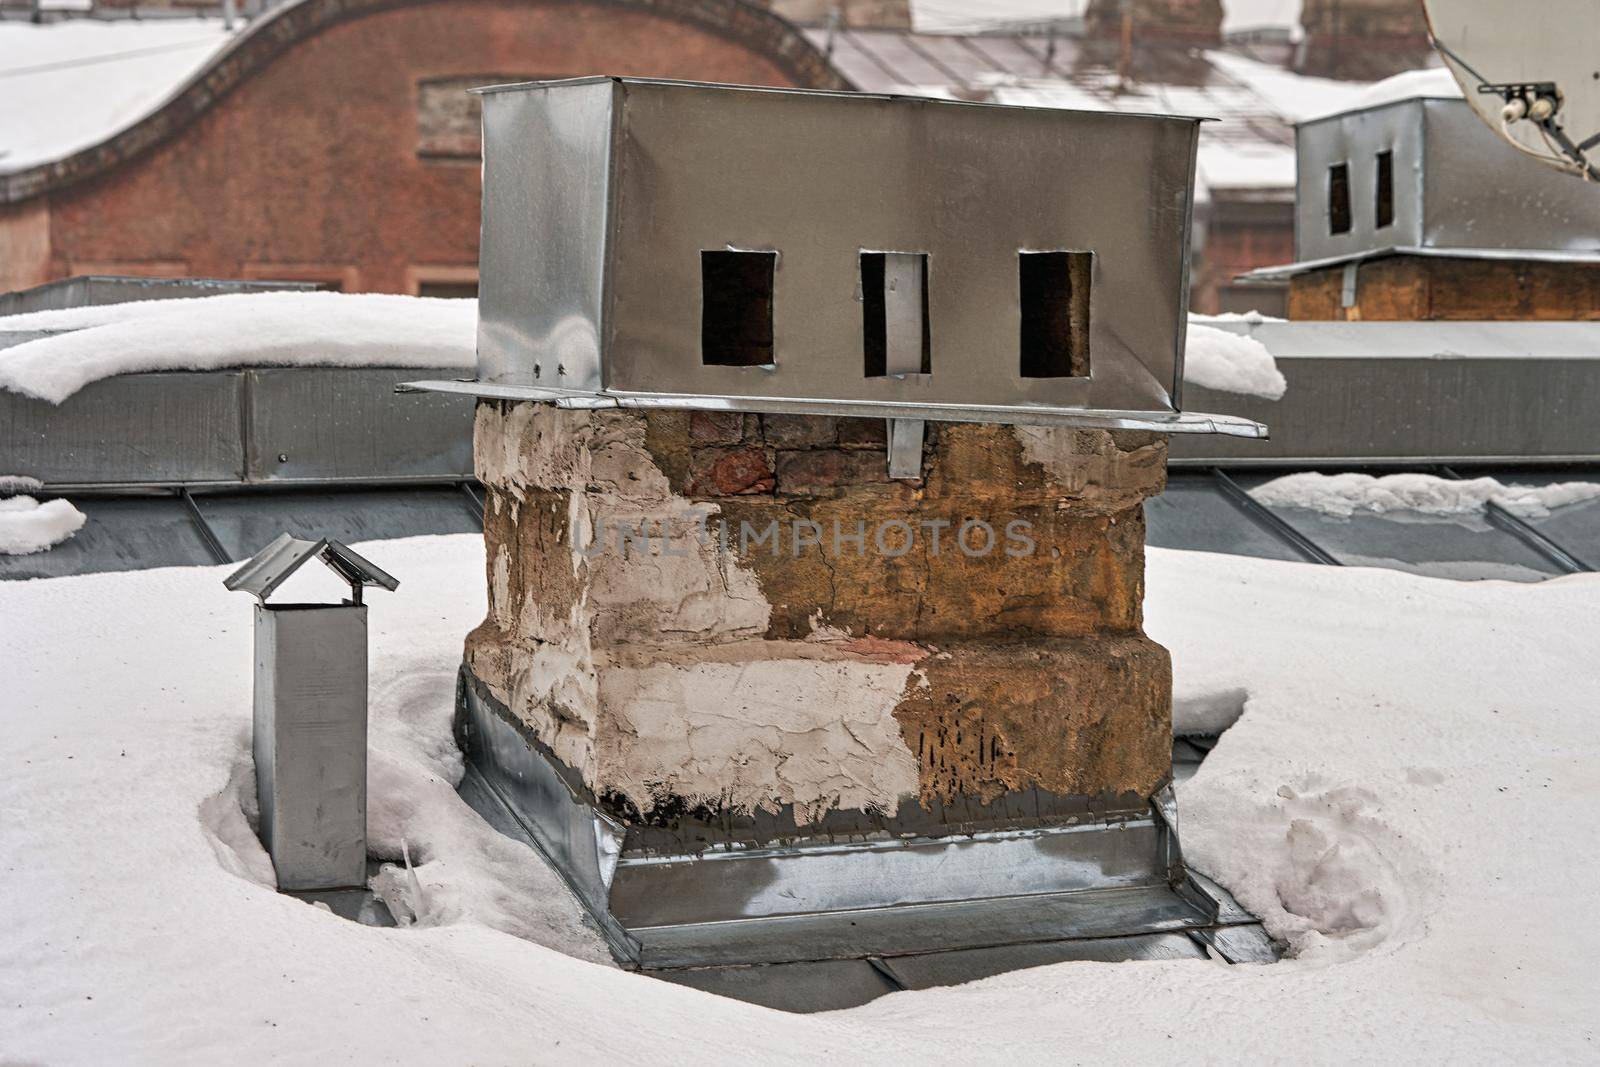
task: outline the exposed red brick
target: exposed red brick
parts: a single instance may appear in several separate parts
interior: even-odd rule
[[[838,442],[841,447],[876,447],[885,448],[887,444],[887,420],[880,418],[852,418],[838,419]]]
[[[774,477],[763,452],[756,449],[707,449],[694,454],[691,463],[689,492],[694,495],[709,496],[722,496],[770,492],[774,486]]]
[[[693,445],[731,445],[739,443],[742,437],[744,416],[738,412],[719,412],[695,411],[689,415],[689,430],[690,440]]]
[[[785,494],[810,495],[826,493],[841,487],[888,481],[886,455],[877,452],[823,449],[821,450],[785,452],[777,453],[776,466],[778,491]]]
[[[768,444],[775,448],[786,449],[810,448],[834,444],[838,435],[838,420],[833,416],[769,414],[762,416],[763,433]]]

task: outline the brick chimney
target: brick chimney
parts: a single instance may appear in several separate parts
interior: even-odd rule
[[[1221,43],[1222,0],[1091,0],[1085,15],[1086,28],[1091,36],[1116,38],[1123,32],[1125,9],[1131,16],[1133,38],[1143,42],[1169,41],[1208,45]]]
[[[1375,80],[1429,64],[1432,54],[1422,0],[1303,0],[1302,23],[1305,32],[1300,69],[1305,74],[1353,80]]]

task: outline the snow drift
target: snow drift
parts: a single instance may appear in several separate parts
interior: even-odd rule
[[[1506,485],[1491,477],[1458,480],[1423,474],[1405,473],[1382,476],[1352,473],[1330,475],[1307,471],[1278,478],[1252,489],[1252,496],[1267,506],[1305,508],[1328,514],[1347,517],[1358,511],[1373,512],[1412,511],[1434,515],[1456,515],[1482,512],[1490,501],[1523,518],[1547,516],[1551,509],[1600,497],[1600,483],[1572,482],[1540,486]]]
[[[31,496],[0,497],[0,554],[19,555],[43,551],[73,536],[85,524],[86,516],[65,499],[52,500],[42,504]]]
[[[220,586],[227,568],[181,568],[0,584],[0,644],[9,654],[0,721],[0,839],[6,918],[0,929],[0,1050],[16,1062],[309,1062],[354,1057],[392,1062],[1025,1062],[1069,1058],[1132,1062],[1391,1061],[1397,1048],[1434,1063],[1593,1059],[1593,961],[1600,949],[1591,903],[1600,857],[1588,844],[1600,805],[1593,783],[1600,676],[1586,668],[1600,639],[1600,576],[1577,575],[1536,584],[1443,582],[1400,573],[1150,549],[1146,627],[1173,651],[1179,714],[1231,727],[1180,794],[1185,852],[1288,940],[1296,957],[1264,968],[1200,962],[1070,963],[1007,974],[957,988],[895,994],[855,1010],[790,1016],[579,960],[540,944],[599,958],[571,899],[531,852],[487,830],[451,789],[462,768],[447,727],[462,635],[484,616],[482,540],[459,536],[373,544],[357,549],[404,581],[401,593],[372,606],[372,846],[392,862],[408,842],[427,910],[406,930],[366,929],[274,892],[249,824],[250,610]]]
[[[90,382],[123,373],[171,370],[205,370],[246,366],[376,366],[471,369],[475,365],[476,301],[373,294],[295,292],[238,294],[84,307],[0,317],[0,331],[61,331],[0,350],[0,387],[58,404]]]
[[[1220,391],[1261,397],[1272,400],[1281,399],[1287,389],[1287,383],[1269,350],[1256,339],[1191,321],[1189,325],[1183,379],[1188,383]]]

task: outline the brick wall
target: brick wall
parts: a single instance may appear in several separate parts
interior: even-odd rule
[[[362,291],[409,292],[428,276],[458,280],[478,262],[479,180],[471,106],[457,90],[474,80],[604,74],[671,77],[781,86],[795,84],[794,65],[739,37],[739,26],[703,27],[620,3],[531,3],[514,0],[458,0],[400,6],[335,23],[286,48],[194,119],[179,123],[156,147],[113,146],[128,157],[84,180],[0,208],[0,277],[10,289],[84,272],[310,280]]]

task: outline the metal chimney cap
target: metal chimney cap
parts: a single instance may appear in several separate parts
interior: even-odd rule
[[[316,556],[351,586],[353,603],[360,604],[362,587],[377,586],[393,592],[398,586],[398,580],[339,542],[331,539],[303,540],[284,532],[223,581],[226,589],[247,591],[263,601],[309,559]]]

